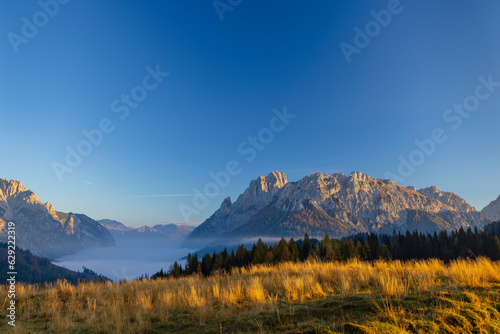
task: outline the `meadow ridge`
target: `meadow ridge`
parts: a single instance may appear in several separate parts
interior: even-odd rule
[[[500,333],[500,262],[483,258],[454,260],[447,264],[439,260],[381,261],[365,262],[354,259],[346,262],[322,262],[311,260],[304,262],[288,262],[271,265],[255,265],[244,268],[234,268],[231,273],[219,272],[208,277],[193,275],[187,277],[112,283],[81,283],[75,285],[62,281],[45,286],[18,284],[16,288],[17,302],[16,327],[12,328],[2,321],[1,331],[18,333],[35,332],[66,333],[414,333]],[[6,286],[2,284],[0,294],[3,309],[7,307]]]

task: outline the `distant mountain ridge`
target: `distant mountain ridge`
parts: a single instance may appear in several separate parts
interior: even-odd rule
[[[19,181],[0,178],[0,242],[7,242],[7,224],[10,220],[16,224],[16,246],[30,251],[36,255],[52,258],[72,253],[87,248],[110,246],[114,246],[115,242],[112,236],[107,230],[94,220],[82,214],[57,212],[50,203],[42,203],[31,190],[27,190]]]
[[[129,227],[118,221],[107,219],[97,221],[103,226],[108,229],[115,239],[118,245],[133,245],[155,243],[162,244],[182,241],[187,235],[193,231],[194,227],[185,225],[177,225],[172,223],[168,224],[158,224],[152,227],[145,225],[138,228]]]
[[[249,186],[233,204],[230,198],[226,198],[219,209],[189,235],[186,242],[203,242],[209,238],[220,239],[263,237],[301,237],[307,232],[310,236],[322,238],[326,233],[333,237],[341,237],[362,232],[392,233],[393,229],[403,231],[407,229],[428,232],[443,230],[449,231],[463,227],[480,227],[492,221],[478,212],[464,200],[454,193],[441,191],[435,187],[424,188],[419,190],[413,187],[403,187],[390,180],[377,179],[359,172],[354,172],[347,176],[342,173],[331,174],[315,173],[296,182],[288,182],[285,173],[275,171],[265,177],[261,176],[251,181]]]
[[[101,219],[103,220],[98,220],[99,223],[109,230],[120,231],[126,231],[134,229],[135,228],[126,226],[122,223],[115,220],[105,219]]]

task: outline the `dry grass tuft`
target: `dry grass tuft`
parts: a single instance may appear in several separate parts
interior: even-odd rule
[[[15,331],[45,331],[58,333],[85,332],[114,333],[197,331],[203,328],[219,332],[218,327],[229,326],[231,332],[237,332],[246,328],[251,332],[266,331],[269,327],[289,332],[297,326],[327,328],[338,330],[338,326],[368,333],[412,332],[419,328],[424,332],[440,331],[489,332],[500,331],[500,297],[485,297],[473,289],[495,288],[497,292],[500,285],[500,263],[481,258],[476,260],[456,260],[446,265],[438,260],[399,262],[401,261],[367,263],[354,260],[345,263],[329,262],[282,263],[274,266],[261,265],[237,269],[228,274],[220,273],[210,277],[193,276],[176,279],[146,280],[123,283],[82,283],[76,286],[63,281],[43,287],[18,283],[17,287],[18,327]],[[329,301],[324,308],[332,318],[328,324],[322,318],[320,323],[311,323],[315,316],[309,308],[302,310],[300,306]],[[0,297],[6,307],[7,298],[5,286],[0,286]],[[449,291],[458,291],[462,299],[451,296]],[[351,319],[345,318],[344,309],[353,314]],[[436,302],[428,311],[428,304]],[[429,301],[421,302],[424,295]]]

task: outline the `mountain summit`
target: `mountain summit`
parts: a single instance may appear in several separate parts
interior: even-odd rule
[[[265,208],[271,202],[273,198],[288,182],[285,174],[281,172],[276,171],[269,173],[266,177],[261,176],[256,179],[251,181],[249,187],[239,197],[235,203],[232,203],[230,197],[227,197],[222,203],[220,208],[208,219],[196,228],[188,237],[189,240],[208,237],[212,237],[219,236],[232,231],[236,228],[247,222],[261,210]]]
[[[56,257],[75,252],[85,248],[107,246],[114,246],[115,242],[111,234],[101,224],[82,214],[66,213],[56,211],[50,203],[42,203],[32,191],[26,189],[19,181],[13,180],[9,181],[0,177],[0,242],[7,242],[7,223],[11,221],[15,223],[16,239],[16,246],[29,250],[36,255],[51,257]]]
[[[327,233],[334,238],[362,232],[392,233],[393,229],[397,231],[416,230],[423,232],[432,232],[442,230],[450,231],[462,227],[480,227],[492,221],[478,212],[464,200],[454,193],[442,191],[435,187],[431,187],[418,190],[413,187],[403,187],[390,180],[377,179],[360,172],[353,172],[347,176],[342,173],[331,174],[315,173],[296,182],[288,182],[283,172],[273,172],[265,177],[261,176],[251,181],[249,186],[233,204],[227,197],[216,212],[190,234],[188,240],[202,242],[210,238],[285,237],[302,237],[306,232],[311,236],[322,237]]]

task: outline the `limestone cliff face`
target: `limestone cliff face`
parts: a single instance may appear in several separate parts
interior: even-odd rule
[[[497,196],[499,197],[495,200],[489,203],[481,212],[482,214],[491,219],[495,221],[500,221],[500,196]]]
[[[260,177],[252,181],[248,189],[232,205],[230,199],[226,199],[219,210],[190,234],[190,239],[201,237],[236,237],[269,236],[302,237],[305,232],[312,236],[322,237],[326,233],[336,237],[362,232],[392,233],[393,229],[403,231],[407,229],[431,232],[441,230],[450,230],[462,227],[480,227],[492,221],[479,213],[456,194],[441,191],[435,187],[426,188],[418,191],[414,188],[405,188],[389,180],[376,179],[359,172],[354,172],[349,175],[315,173],[296,182],[288,182],[284,173],[274,172],[265,177]]]
[[[431,186],[431,187],[419,189],[418,192],[425,196],[436,199],[441,202],[461,212],[476,212],[475,208],[470,205],[463,199],[454,193],[452,192],[446,192],[440,191],[436,186]]]
[[[6,242],[7,238],[6,222],[11,221],[16,224],[16,243],[19,247],[30,250],[35,255],[51,257],[56,257],[74,252],[88,247],[114,246],[115,242],[110,233],[97,222],[82,214],[67,213],[57,212],[50,203],[42,203],[32,191],[25,188],[19,181],[0,179],[0,241]]]
[[[245,223],[271,202],[273,198],[288,182],[284,173],[275,171],[265,177],[261,176],[256,179],[251,181],[249,187],[240,195],[235,203],[232,203],[230,197],[225,198],[219,209],[212,216],[199,226],[190,234],[189,239],[201,238],[218,236],[231,231]]]

